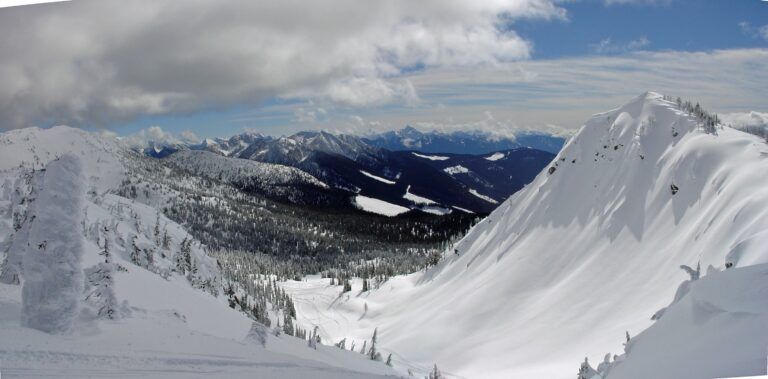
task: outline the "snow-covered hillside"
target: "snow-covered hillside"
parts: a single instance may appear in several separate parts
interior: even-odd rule
[[[593,116],[561,151],[551,166],[469,232],[435,268],[408,276],[393,278],[374,291],[360,293],[360,282],[338,299],[339,289],[320,279],[285,283],[285,288],[293,295],[304,327],[318,323],[324,339],[364,341],[377,327],[382,351],[395,353],[396,361],[424,374],[435,362],[444,372],[463,378],[573,378],[586,355],[596,367],[606,353],[622,355],[627,331],[630,337],[629,352],[608,378],[693,378],[766,373],[768,288],[765,268],[768,258],[768,146],[761,139],[729,128],[721,129],[715,134],[705,133],[698,120],[658,94],[648,92],[617,109]],[[703,278],[687,286],[689,292],[667,310],[658,322],[636,339],[632,338],[653,324],[650,317],[669,304],[680,284],[690,277],[678,266],[699,264]],[[730,335],[713,332],[721,326]]]
[[[128,178],[128,172],[145,159],[115,140],[65,126],[48,129],[29,128],[0,134],[0,319],[0,373],[10,377],[116,377],[137,376],[164,377],[276,377],[366,378],[395,373],[388,366],[333,347],[307,347],[307,341],[266,329],[265,344],[251,332],[255,322],[244,313],[233,309],[224,292],[218,263],[207,254],[207,249],[183,227],[149,204],[166,204],[165,197],[143,198],[146,204],[114,194]],[[159,183],[153,183],[153,190],[144,192],[150,196],[158,194]],[[147,166],[143,169],[156,169],[163,176],[163,166]]]
[[[178,167],[200,176],[219,179],[226,182],[247,183],[261,187],[279,187],[294,184],[303,184],[316,186],[322,188],[327,188],[327,186],[312,176],[296,168],[280,165],[227,157],[207,151],[196,151],[189,150],[177,152],[165,159]]]

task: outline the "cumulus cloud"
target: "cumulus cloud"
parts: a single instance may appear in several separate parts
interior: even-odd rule
[[[602,40],[597,43],[589,45],[590,47],[595,53],[602,54],[618,54],[641,50],[649,46],[651,42],[645,37],[643,36],[625,43],[619,43],[615,42],[609,37]]]
[[[737,24],[741,30],[744,34],[753,38],[758,38],[763,40],[768,41],[768,24],[764,25],[760,27],[756,27],[745,21],[743,21]]]
[[[147,146],[148,144],[153,143],[160,145],[171,145],[181,143],[196,143],[200,141],[200,139],[194,132],[187,130],[183,131],[178,135],[168,132],[157,126],[153,126],[129,135],[121,137],[117,137],[114,133],[109,132],[105,132],[101,135],[106,136],[113,135],[124,143],[131,147],[138,147],[142,148]]]
[[[102,125],[143,115],[174,113],[258,103],[268,98],[297,97],[357,107],[397,102],[412,103],[419,100],[413,85],[400,77],[405,72],[451,67],[495,65],[530,57],[531,45],[508,27],[518,18],[564,18],[566,12],[551,0],[511,0],[477,1],[443,0],[370,2],[354,0],[312,1],[286,0],[245,1],[171,0],[82,0],[70,2],[3,9],[0,13],[0,117],[0,128],[56,123]]]

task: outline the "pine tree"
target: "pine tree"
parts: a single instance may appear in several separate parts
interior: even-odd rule
[[[137,265],[141,265],[141,251],[138,247],[136,243],[137,238],[136,234],[131,237],[131,250],[130,259],[133,264]]]
[[[88,283],[94,288],[85,299],[98,306],[97,314],[101,317],[110,319],[114,319],[118,318],[118,304],[114,290],[114,267],[112,260],[108,235],[109,230],[105,226],[104,230],[104,241],[102,245],[102,249],[99,254],[104,257],[104,261],[91,268],[86,270]]]
[[[371,342],[371,345],[368,354],[369,359],[374,360],[380,361],[381,357],[380,353],[376,350],[377,338],[377,328],[375,328],[374,331]]]
[[[159,211],[156,216],[156,222],[154,228],[154,238],[156,243],[159,244],[160,242],[160,216]]]
[[[162,248],[166,250],[169,250],[170,248],[170,238],[168,234],[167,229],[164,229],[163,233],[162,242]]]
[[[295,336],[295,333],[292,320],[290,316],[285,314],[284,319],[283,330],[285,334]]]
[[[386,365],[391,367],[393,366],[392,359],[392,354],[390,353],[387,358],[386,363]]]
[[[438,368],[436,364],[435,364],[432,371],[429,374],[428,378],[431,379],[444,379],[444,377],[441,372]]]

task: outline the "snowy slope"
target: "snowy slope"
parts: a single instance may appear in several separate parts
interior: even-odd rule
[[[246,183],[250,182],[261,187],[272,186],[284,186],[294,184],[303,184],[326,188],[327,186],[312,176],[296,168],[280,165],[226,157],[207,151],[179,151],[165,159],[169,162],[196,175],[211,178],[218,178],[227,182]]]
[[[50,161],[66,153],[73,153],[81,158],[90,185],[100,193],[116,187],[123,178],[125,171],[124,167],[120,164],[120,159],[127,154],[127,149],[114,139],[101,137],[96,134],[65,126],[57,126],[49,129],[43,129],[35,127],[8,131],[0,134],[0,175],[14,177],[17,170],[21,167],[28,169],[40,169]]]
[[[361,341],[370,336],[371,329],[378,327],[382,350],[395,353],[400,362],[424,373],[433,363],[454,376],[477,378],[572,378],[586,355],[598,363],[606,353],[620,354],[627,330],[632,337],[652,325],[651,314],[668,305],[680,283],[687,277],[680,264],[722,267],[728,262],[738,268],[768,262],[768,146],[758,138],[726,127],[715,135],[703,133],[695,119],[655,93],[646,93],[617,109],[593,116],[557,156],[556,160],[527,187],[510,198],[473,229],[438,266],[427,271],[389,280],[379,289],[361,294],[359,282],[349,294],[336,300],[339,289],[318,281],[285,283],[297,302],[304,326],[319,323],[325,339],[338,340],[345,337]],[[759,347],[764,334],[756,330],[745,344],[749,350]],[[659,323],[680,317],[679,304],[671,307]],[[752,370],[734,369],[734,373],[765,374],[765,364],[759,368],[752,363]],[[765,314],[764,303],[750,305],[756,314]],[[309,298],[327,299],[327,303],[308,304]],[[742,280],[764,281],[764,276],[751,275]],[[678,357],[700,356],[690,351]],[[660,377],[678,377],[656,373]]]
[[[22,254],[21,284],[0,284],[0,358],[2,374],[11,377],[135,377],[272,377],[365,378],[394,373],[388,366],[333,347],[318,346],[317,350],[307,347],[306,341],[284,335],[269,335],[265,347],[246,338],[253,321],[244,314],[229,307],[221,291],[221,277],[216,261],[208,256],[205,248],[182,227],[166,217],[155,208],[109,193],[125,179],[126,169],[134,159],[144,159],[113,140],[68,127],[24,129],[0,134],[0,247],[0,263],[10,254]],[[30,233],[14,233],[11,220],[26,209],[30,212],[21,225]],[[47,330],[49,317],[61,310],[75,317],[59,317],[55,330]],[[31,180],[16,180],[25,168],[38,168]],[[80,250],[75,259],[65,259],[63,253]],[[50,296],[59,296],[61,301],[52,301]],[[24,196],[24,207],[16,203]],[[162,204],[163,198],[148,202]],[[190,268],[180,268],[186,260]],[[185,260],[185,241],[189,253]],[[74,163],[59,167],[65,161]]]
[[[694,282],[688,295],[668,309],[658,322],[631,340],[627,356],[608,371],[608,378],[645,378],[662,376],[673,378],[711,378],[740,377],[766,373],[766,359],[768,343],[768,265],[762,264],[712,273]]]

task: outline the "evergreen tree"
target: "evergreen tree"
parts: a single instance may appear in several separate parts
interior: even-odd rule
[[[104,240],[100,254],[104,257],[104,261],[89,269],[86,272],[88,283],[93,289],[85,299],[97,307],[97,313],[99,317],[110,319],[114,319],[119,318],[118,308],[118,304],[114,290],[114,267],[112,260],[108,235],[108,230],[105,226],[104,230]]]
[[[435,364],[432,371],[429,374],[428,378],[431,379],[444,379],[444,377],[440,370],[438,368],[436,364]]]
[[[136,242],[137,238],[136,234],[131,237],[131,250],[130,259],[133,264],[141,266],[141,251],[137,245]]]
[[[167,229],[164,229],[163,233],[162,242],[162,248],[166,250],[169,250],[170,248],[170,238],[168,234]]]
[[[155,243],[160,244],[160,216],[159,211],[156,216],[156,222],[154,228],[154,235]]]
[[[285,315],[284,317],[283,330],[285,334],[295,336],[295,333],[292,320],[290,316],[289,315]]]
[[[377,328],[375,328],[374,331],[371,342],[371,345],[368,354],[369,359],[374,360],[380,361],[381,359],[381,354],[377,351],[376,347],[377,341]]]

